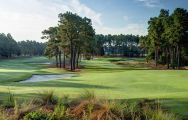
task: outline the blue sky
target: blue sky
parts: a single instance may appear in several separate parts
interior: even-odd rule
[[[157,16],[161,8],[168,9],[172,12],[175,8],[179,7],[183,8],[188,9],[188,0],[0,0],[0,33],[11,33],[17,41],[29,39],[30,40],[45,41],[40,39],[42,35],[41,31],[51,26],[56,26],[58,19],[58,14],[68,11],[79,14],[81,16],[86,16],[92,19],[93,25],[97,33],[106,34],[134,34],[143,35],[147,34],[147,22],[150,17]]]

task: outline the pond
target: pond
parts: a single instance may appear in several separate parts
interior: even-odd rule
[[[25,80],[19,82],[22,83],[37,82],[49,81],[53,80],[62,79],[72,78],[71,77],[75,76],[75,74],[63,74],[59,75],[31,75],[33,76]]]

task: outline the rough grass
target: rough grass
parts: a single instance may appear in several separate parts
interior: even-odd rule
[[[7,89],[10,89],[15,95],[16,93],[18,99],[23,99],[29,98],[43,91],[48,90],[54,90],[56,95],[69,94],[71,98],[73,98],[86,89],[94,91],[97,96],[110,99],[123,99],[136,100],[142,98],[159,99],[163,106],[168,109],[183,116],[188,116],[188,71],[184,70],[148,70],[148,66],[142,66],[138,64],[135,64],[135,62],[144,62],[144,59],[140,58],[139,59],[135,58],[130,59],[126,58],[101,58],[89,61],[83,61],[81,65],[83,69],[79,72],[77,72],[78,76],[70,79],[62,80],[57,80],[45,82],[33,83],[18,83],[12,81],[17,81],[25,79],[33,74],[60,74],[66,72],[66,71],[55,68],[48,68],[48,66],[40,63],[45,63],[50,61],[46,58],[42,57],[37,57],[35,58],[30,58],[10,60],[4,60],[0,61],[0,97],[7,96]],[[117,62],[121,62],[121,64],[116,64]]]
[[[33,100],[30,100],[21,104],[16,103],[14,106],[10,107],[4,107],[0,109],[0,114],[4,120],[21,120],[19,119],[28,120],[62,120],[66,119],[71,120],[124,120],[179,120],[179,117],[171,113],[160,108],[160,103],[159,103],[155,101],[146,100],[134,102],[128,102],[124,100],[115,100],[101,99],[97,98],[95,94],[94,93],[87,90],[79,95],[78,97],[73,99],[68,99],[71,101],[64,104],[64,100],[61,98],[58,99],[60,100],[56,102],[52,101],[57,98],[57,97],[53,95],[53,91],[49,92],[49,91],[42,93],[42,97],[38,96],[34,96],[35,100],[39,99],[43,100],[41,102],[37,102]]]

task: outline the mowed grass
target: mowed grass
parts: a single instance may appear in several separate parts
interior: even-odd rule
[[[6,60],[0,60],[0,83],[5,82],[19,81],[27,78],[32,76],[32,74],[42,74],[59,73],[61,71],[56,70],[56,68],[49,68],[44,64],[50,62],[47,58],[43,57],[34,57],[32,58],[22,58]]]
[[[142,98],[157,99],[161,102],[163,106],[170,110],[183,116],[188,116],[188,71],[184,70],[151,70],[151,69],[139,64],[135,64],[135,62],[144,62],[144,59],[140,58],[134,58],[130,59],[126,58],[100,58],[93,60],[87,61],[83,61],[81,65],[83,69],[79,72],[76,72],[77,76],[72,78],[61,80],[62,79],[45,82],[31,83],[20,83],[15,81],[23,80],[29,77],[33,74],[62,74],[67,72],[61,69],[55,68],[49,68],[48,65],[42,64],[45,63],[50,62],[47,58],[41,57],[35,57],[33,58],[29,58],[9,60],[4,60],[0,61],[0,98],[7,95],[8,89],[15,94],[20,98],[29,98],[37,94],[46,90],[54,90],[57,95],[67,94],[71,97],[74,97],[78,95],[86,89],[89,90],[94,91],[99,97],[111,99],[127,99],[134,100]],[[116,62],[124,63],[123,65]]]

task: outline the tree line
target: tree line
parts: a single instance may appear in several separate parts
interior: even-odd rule
[[[46,47],[45,43],[41,43],[34,41],[28,41],[30,40],[24,41],[16,42],[13,38],[9,32],[7,35],[3,33],[0,33],[0,58],[8,58],[20,56],[30,56],[43,55],[44,53],[45,45]]]
[[[0,33],[0,58],[9,58],[13,56],[17,56],[21,54],[20,53],[19,48],[17,43],[13,38],[11,35],[12,34],[7,34],[7,35],[3,33]]]
[[[100,55],[101,56],[106,55],[119,56],[136,57],[141,56],[144,52],[139,46],[139,36],[137,35],[122,35],[124,34],[116,35],[104,35],[100,34],[95,36],[96,44],[96,49],[95,51],[96,55]]]
[[[168,69],[171,68],[175,69],[175,68],[179,69],[178,68],[183,65],[186,65],[186,62],[188,62],[188,14],[187,10],[180,8],[176,8],[171,15],[170,13],[169,15],[169,10],[161,9],[159,16],[151,18],[148,22],[149,25],[148,30],[148,35],[146,36],[142,36],[140,39],[140,44],[143,49],[147,51],[147,59],[154,59],[155,61],[156,67],[159,63],[164,64],[166,64]]]
[[[43,43],[30,40],[25,40],[27,41],[22,41],[18,42],[18,47],[19,45],[20,52],[22,56],[40,56],[44,55],[44,51],[46,46],[46,43]]]

